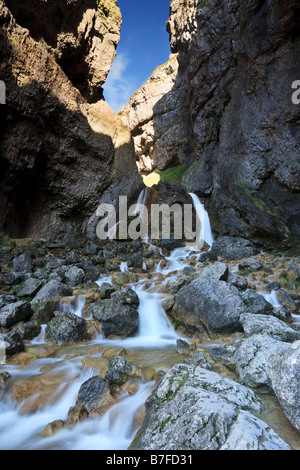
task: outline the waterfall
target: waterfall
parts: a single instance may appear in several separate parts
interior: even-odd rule
[[[203,241],[205,242],[211,247],[214,242],[214,238],[212,232],[210,223],[209,216],[202,203],[197,195],[193,193],[189,193],[189,194],[192,198],[196,213],[201,225],[200,228],[200,232],[197,236],[197,242],[200,243]]]

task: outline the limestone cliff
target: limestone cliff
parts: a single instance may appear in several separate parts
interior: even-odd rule
[[[292,82],[300,77],[299,51],[299,24],[300,6],[297,0],[280,2],[269,0],[232,0],[224,2],[220,0],[172,0],[168,27],[172,52],[178,54],[180,81],[185,90],[192,118],[193,146],[193,162],[186,175],[184,181],[187,188],[201,195],[211,197],[210,210],[214,229],[221,234],[240,235],[268,240],[275,239],[299,244],[300,228],[300,172],[299,141],[300,107],[292,104]]]
[[[132,133],[135,146],[135,152],[139,159],[139,165],[140,171],[150,172],[154,169],[164,170],[170,164],[182,162],[187,160],[191,145],[191,128],[190,111],[186,103],[186,94],[177,78],[178,74],[178,67],[177,54],[172,54],[167,63],[157,68],[146,83],[138,90],[134,94],[127,105],[121,110],[120,114],[125,123],[127,123]]]
[[[130,133],[104,100],[89,104],[83,95],[94,96],[101,95],[99,86],[112,62],[114,53],[108,52],[110,59],[103,57],[98,39],[101,37],[99,24],[103,19],[105,26],[112,15],[105,5],[114,7],[112,12],[119,12],[116,1],[66,1],[61,0],[50,2],[31,0],[19,7],[13,2],[8,1],[15,13],[29,29],[24,28],[18,24],[5,3],[0,0],[0,79],[6,83],[7,93],[7,105],[1,107],[1,137],[0,170],[1,176],[0,199],[0,229],[14,236],[41,236],[64,237],[82,231],[99,204],[101,198],[113,184],[116,192],[122,191],[122,195],[137,197],[142,184],[136,165],[133,145]],[[83,24],[86,36],[78,35],[74,44],[90,37],[85,44],[86,54],[78,65],[78,72],[85,61],[90,64],[89,72],[76,79],[71,69],[64,64],[60,65],[63,55],[62,43],[72,48],[63,38],[68,38],[71,30],[82,30]],[[54,18],[61,18],[61,24],[52,28],[50,11]],[[115,31],[118,36],[120,27],[120,15],[116,13]],[[52,45],[46,31],[58,34]],[[86,19],[93,17],[92,26]],[[77,14],[80,22],[73,22]],[[103,58],[104,64],[102,70],[100,65]],[[97,11],[91,8],[100,5]],[[102,38],[102,47],[106,41]],[[92,72],[97,67],[97,73]]]

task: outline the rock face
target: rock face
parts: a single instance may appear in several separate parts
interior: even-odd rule
[[[139,167],[141,171],[149,172],[156,168],[163,171],[170,164],[186,162],[191,144],[191,131],[190,112],[186,104],[186,94],[177,80],[178,68],[177,54],[172,54],[168,62],[156,69],[146,83],[134,93],[126,107],[122,108],[120,114],[124,122],[128,124],[133,136],[136,154],[139,158]]]
[[[299,143],[299,108],[293,104],[291,86],[295,76],[299,76],[299,30],[297,26],[299,14],[299,3],[295,0],[289,0],[279,5],[271,1],[252,0],[248,2],[234,0],[225,4],[219,0],[174,0],[171,4],[171,13],[168,25],[172,53],[178,53],[179,69],[182,85],[186,90],[193,123],[194,162],[184,178],[186,186],[192,190],[211,195],[210,212],[214,228],[221,234],[267,237],[283,240],[287,238],[296,242],[300,231],[299,209],[300,205],[299,159],[295,157]]]
[[[253,415],[252,412],[257,413],[261,412],[261,404],[255,394],[250,390],[228,379],[223,378],[214,372],[196,366],[179,364],[174,366],[165,376],[146,404],[146,416],[142,426],[131,446],[132,449],[159,450],[223,450],[227,449],[234,450],[244,449],[251,450],[284,449],[288,450],[289,446],[271,429],[264,423]]]
[[[101,87],[113,59],[120,26],[120,15],[115,1],[76,0],[69,2],[63,0],[41,2],[37,0],[31,0],[22,6],[13,0],[6,3],[0,0],[0,19],[1,25],[0,40],[1,52],[0,79],[6,83],[7,104],[1,117],[1,142],[0,163],[1,173],[0,204],[1,210],[0,229],[14,236],[40,236],[61,238],[83,232],[89,219],[97,209],[100,199],[111,186],[115,193],[133,197],[135,201],[143,184],[137,170],[132,139],[129,131],[104,100],[89,104],[86,100],[95,101],[102,93]],[[95,225],[89,231],[95,238]],[[7,6],[15,13],[17,20]]]

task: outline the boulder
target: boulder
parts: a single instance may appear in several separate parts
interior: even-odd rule
[[[33,265],[33,261],[30,255],[25,254],[21,254],[13,260],[13,262],[14,270],[18,272],[32,272]]]
[[[224,258],[228,260],[233,260],[245,258],[250,257],[257,254],[258,251],[251,241],[242,238],[234,237],[224,236],[217,239],[212,246],[212,252],[216,255]]]
[[[229,333],[237,331],[241,331],[240,315],[245,312],[245,306],[239,295],[239,291],[234,287],[227,284],[223,281],[219,281],[200,277],[191,282],[189,285],[185,286],[178,292],[172,315],[184,324],[197,330],[202,331],[204,326],[209,333]]]
[[[25,301],[19,301],[5,306],[0,309],[0,328],[7,328],[11,326],[20,321],[27,320],[32,317],[33,313],[34,313],[31,306],[29,302]]]
[[[253,314],[261,314],[268,315],[272,314],[273,310],[273,306],[261,295],[251,289],[247,289],[240,292],[240,295],[245,305],[247,311]]]
[[[258,334],[267,335],[277,340],[285,342],[292,342],[300,340],[300,332],[298,332],[289,327],[287,324],[275,317],[257,314],[255,315],[246,313],[241,315],[240,320],[244,330],[248,337]]]
[[[68,296],[72,295],[72,291],[70,287],[55,280],[51,280],[41,288],[37,294],[31,302],[32,307],[34,311],[33,319],[37,320],[41,324],[45,324],[53,318],[56,305],[59,298]]]
[[[108,370],[105,376],[105,378],[109,384],[109,385],[113,387],[120,386],[124,383],[130,378],[141,378],[141,372],[137,370],[135,366],[128,361],[125,357],[121,356],[113,357],[109,362]]]
[[[72,313],[60,313],[49,322],[46,328],[45,333],[46,342],[47,341],[58,343],[70,343],[88,340],[87,321],[84,319],[79,317]]]
[[[22,288],[18,294],[19,297],[31,297],[35,296],[44,283],[38,279],[32,278],[28,278],[24,283]]]
[[[234,361],[236,365],[236,372],[241,383],[247,386],[254,388],[264,387],[269,390],[272,389],[272,384],[266,368],[270,357],[272,353],[280,355],[290,348],[289,344],[275,339],[264,334],[256,334],[242,341],[234,356]]]
[[[201,275],[202,278],[206,278],[216,280],[221,280],[226,281],[228,276],[229,271],[228,266],[227,264],[219,262],[214,263],[214,264],[207,266],[202,270]]]
[[[105,414],[108,408],[115,404],[115,401],[111,394],[107,381],[103,379],[99,376],[96,376],[91,378],[82,384],[79,390],[77,400],[76,406],[82,408],[87,411],[88,415],[92,417],[99,417]]]
[[[275,432],[271,431],[269,427],[259,419],[254,417],[252,413],[258,414],[263,410],[259,399],[251,390],[229,379],[222,378],[219,374],[194,365],[176,364],[165,375],[146,403],[146,416],[143,424],[130,447],[133,450],[166,450],[170,451],[185,450],[219,450],[228,446],[235,450],[247,448],[255,449],[272,448],[278,447],[288,449],[288,445],[283,442]],[[251,422],[255,422],[254,426],[249,426],[249,433],[240,433],[238,439],[236,430],[237,422],[244,426]],[[243,419],[239,418],[241,412]]]
[[[135,291],[132,288],[128,287],[119,290],[112,293],[111,298],[111,299],[120,303],[124,305],[130,305],[136,308],[139,306],[139,298]]]
[[[266,367],[267,372],[273,389],[287,417],[294,427],[300,432],[300,410],[299,406],[300,388],[300,340],[291,345],[279,354],[276,352],[270,355]]]
[[[0,343],[4,343],[6,356],[10,356],[17,353],[23,352],[25,349],[24,343],[22,341],[18,333],[14,332],[15,331],[11,331],[3,334],[0,334]]]
[[[76,286],[84,283],[86,279],[85,274],[83,270],[75,266],[71,266],[65,273],[65,276],[67,284],[71,286]]]
[[[94,319],[100,322],[104,335],[108,338],[125,338],[134,335],[138,329],[138,325],[139,315],[136,309],[135,309],[130,306],[121,304],[119,302],[108,299],[95,302],[96,303],[91,304],[89,308],[92,314]]]

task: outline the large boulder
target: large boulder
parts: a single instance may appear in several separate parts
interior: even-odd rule
[[[294,330],[290,327],[284,322],[273,316],[259,315],[260,314],[255,315],[246,313],[241,315],[240,320],[244,330],[248,337],[249,337],[255,334],[260,334],[267,335],[277,340],[285,342],[292,342],[300,340],[300,331]]]
[[[296,429],[300,432],[300,410],[299,406],[300,386],[300,342],[297,341],[279,354],[276,352],[270,355],[266,367],[267,372],[269,376],[272,387],[287,417]]]
[[[90,309],[94,319],[100,322],[104,335],[108,338],[125,338],[134,335],[138,329],[139,315],[136,309],[130,306],[122,304],[114,300],[106,299],[91,304]]]
[[[241,330],[240,315],[246,311],[245,306],[239,295],[239,291],[233,286],[229,285],[225,282],[206,278],[199,277],[186,286],[179,290],[173,310],[172,315],[185,325],[199,331],[203,331],[203,327],[210,333],[229,333]]]
[[[109,386],[107,381],[103,379],[99,376],[96,376],[91,378],[82,384],[79,390],[77,400],[76,407],[80,409],[81,411],[86,410],[89,416],[94,417],[100,417],[106,412],[108,408],[115,404],[115,401],[110,392]]]
[[[55,280],[51,280],[41,288],[37,294],[31,302],[32,307],[34,311],[33,319],[37,320],[41,324],[47,323],[53,318],[56,305],[59,298],[69,296],[73,294],[71,288]]]
[[[31,318],[34,313],[31,306],[29,302],[25,301],[19,301],[5,306],[0,309],[0,328],[7,328],[20,321],[27,320]]]
[[[79,317],[72,313],[60,313],[51,320],[48,324],[45,331],[45,337],[46,341],[58,343],[71,343],[76,342],[85,341],[89,339],[87,326],[87,321],[84,319]]]
[[[262,407],[259,399],[252,391],[241,385],[228,379],[222,378],[219,374],[196,366],[179,364],[174,366],[167,372],[157,388],[146,402],[146,416],[143,424],[130,447],[133,450],[166,450],[170,451],[183,450],[219,450],[228,448],[236,450],[249,449],[256,450],[289,449],[288,445],[273,431],[264,423],[253,415],[262,412]],[[244,427],[249,430],[245,433],[240,431]]]
[[[216,255],[224,258],[227,260],[233,260],[245,258],[255,255],[258,251],[254,244],[248,240],[242,238],[234,237],[224,236],[219,238],[212,244],[212,253]]]
[[[267,366],[269,359],[272,354],[282,355],[285,351],[290,349],[290,345],[285,342],[279,341],[265,334],[256,334],[242,341],[234,356],[234,360],[236,367],[236,372],[241,383],[252,388],[259,388],[261,387],[269,390],[272,389],[272,384],[267,370]]]

